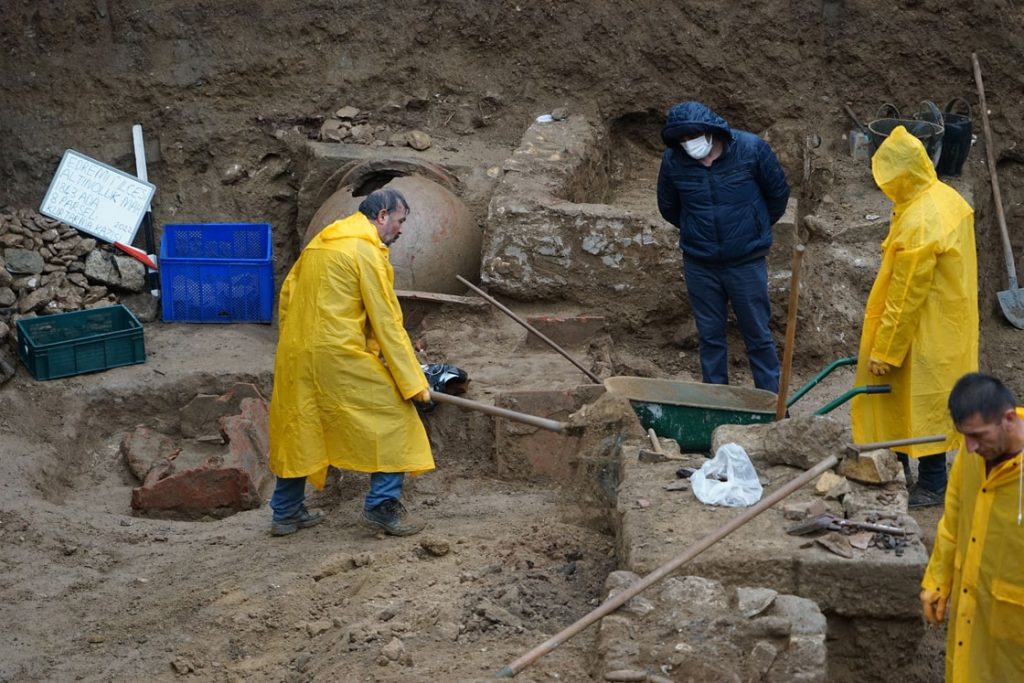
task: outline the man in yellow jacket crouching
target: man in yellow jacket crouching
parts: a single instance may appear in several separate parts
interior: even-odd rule
[[[1024,680],[1024,469],[1024,408],[1017,407],[1015,396],[997,378],[974,372],[959,379],[950,394],[947,405],[958,432],[957,445],[959,449],[951,470],[943,514],[938,527],[933,551],[922,584],[921,599],[926,622],[940,626],[950,605],[946,655],[946,683],[1001,683]]]
[[[410,208],[400,192],[385,187],[366,196],[355,214],[328,225],[306,246],[281,287],[279,307],[279,332],[270,415],[270,470],[279,478],[269,506],[273,509],[272,535],[286,535],[324,521],[322,513],[308,511],[304,506],[306,480],[318,489],[324,485],[328,466],[371,473],[370,490],[364,502],[363,522],[392,535],[411,535],[426,525],[409,515],[400,501],[404,475],[433,470],[434,464],[425,429],[411,401],[429,402],[428,383],[403,325],[402,312],[393,288],[394,276],[387,247],[398,238]]]

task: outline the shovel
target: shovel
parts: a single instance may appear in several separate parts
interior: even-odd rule
[[[787,534],[800,536],[823,530],[836,531],[843,529],[860,530],[902,536],[906,535],[906,531],[899,527],[863,522],[853,521],[841,518],[829,513],[824,513],[793,526],[786,530]]]
[[[997,293],[997,297],[1004,316],[1015,328],[1024,329],[1024,291],[1018,287],[1015,263],[1002,203],[991,133],[980,66],[976,53],[972,53],[972,61],[979,98],[983,128],[985,136],[987,164],[989,170],[997,219],[1001,233],[1005,263],[1008,275],[1008,289]]]

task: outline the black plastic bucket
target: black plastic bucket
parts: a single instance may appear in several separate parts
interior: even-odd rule
[[[942,150],[937,169],[938,174],[944,176],[959,176],[970,152],[973,140],[971,110],[970,105],[961,98],[954,98],[947,104],[944,116],[945,133]],[[966,114],[952,112],[957,103],[961,103],[968,109]]]
[[[868,124],[869,134],[873,147],[873,153],[896,127],[903,126],[923,143],[927,154],[934,164],[941,149],[943,130],[942,126],[930,122],[911,119],[893,119],[888,118],[874,120]]]

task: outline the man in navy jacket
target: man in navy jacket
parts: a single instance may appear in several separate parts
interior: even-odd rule
[[[730,129],[726,121],[700,102],[686,101],[671,107],[661,136],[666,146],[659,173],[657,195],[660,215],[678,228],[684,260],[684,277],[697,329],[703,382],[728,385],[726,330],[727,305],[731,304],[744,339],[756,387],[777,393],[779,381],[779,360],[769,327],[770,307],[767,284],[767,255],[772,242],[772,226],[784,213],[789,195],[789,186],[777,158],[769,144],[750,132]]]

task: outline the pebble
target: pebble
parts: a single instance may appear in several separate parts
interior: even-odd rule
[[[424,538],[420,542],[420,546],[431,555],[438,557],[446,556],[450,551],[450,545],[447,540],[429,536]]]
[[[604,678],[606,681],[621,682],[647,681],[648,676],[646,671],[633,669],[623,669],[605,673]]]

